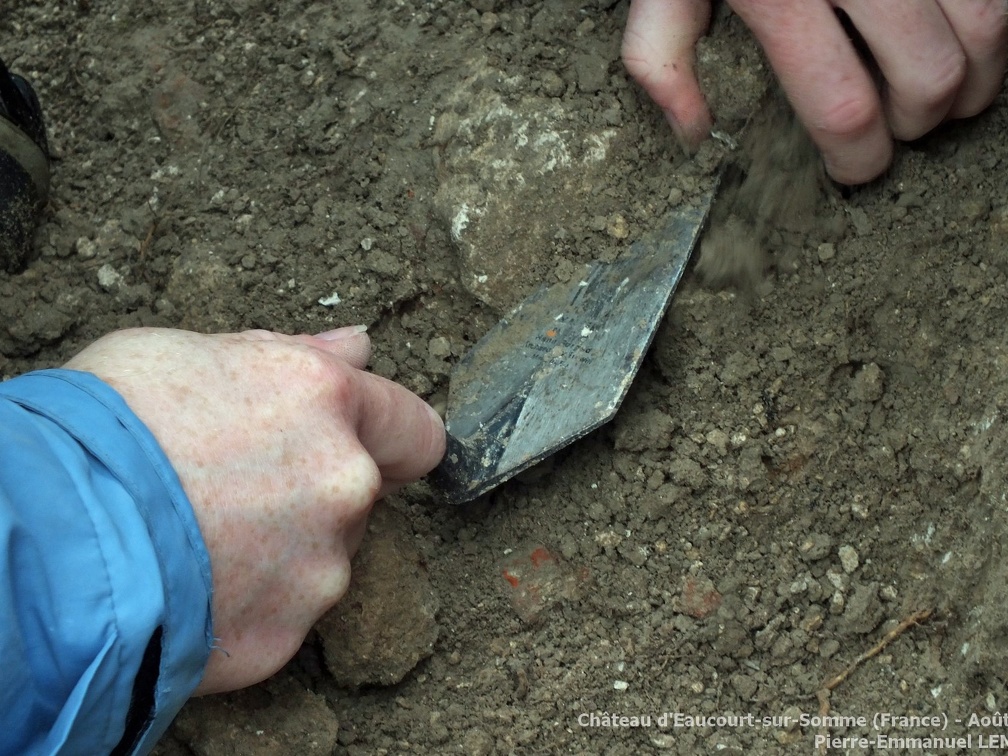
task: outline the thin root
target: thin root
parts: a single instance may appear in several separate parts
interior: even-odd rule
[[[923,609],[913,613],[888,632],[871,648],[859,656],[845,669],[824,683],[817,693],[817,697],[820,705],[819,715],[824,718],[830,713],[830,693],[852,675],[855,670],[866,661],[878,655],[891,643],[911,628],[927,620],[933,613],[933,609]],[[828,727],[824,724],[820,729],[820,735],[828,738]],[[820,740],[820,746],[816,749],[823,754],[826,750],[824,740]]]

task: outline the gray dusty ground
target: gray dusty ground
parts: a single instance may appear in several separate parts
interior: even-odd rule
[[[398,574],[409,592],[356,601],[322,625],[287,671],[249,692],[189,704],[160,754],[581,753],[808,753],[821,727],[781,722],[827,705],[833,716],[948,715],[947,737],[1004,733],[968,721],[1008,709],[1006,588],[1008,355],[1004,325],[1008,311],[1008,101],[1003,93],[989,113],[902,148],[884,179],[843,196],[757,139],[735,155],[735,204],[719,211],[759,245],[718,280],[756,280],[744,294],[706,287],[689,275],[617,420],[540,467],[469,507],[448,510],[425,483],[384,504],[399,516],[381,519],[361,568],[363,585],[386,586]],[[144,324],[214,331],[260,327],[295,332],[366,322],[377,346],[372,368],[435,401],[444,400],[451,363],[537,282],[568,279],[588,259],[614,259],[663,212],[703,190],[726,150],[715,142],[689,161],[617,60],[626,0],[317,2],[80,0],[75,3],[13,1],[0,17],[3,56],[36,82],[52,132],[54,188],[33,261],[22,273],[0,274],[0,374],[54,365],[109,329]],[[700,55],[704,79],[723,129],[734,134],[752,113],[775,119],[759,54],[737,22],[722,13]],[[770,723],[662,728],[663,713],[778,717]],[[938,735],[938,728],[869,724],[827,728],[833,737]],[[374,678],[333,655],[340,634],[374,657]],[[586,715],[651,716],[651,727],[584,726]],[[833,679],[887,638],[890,642],[839,681]],[[398,639],[382,622],[399,608]]]

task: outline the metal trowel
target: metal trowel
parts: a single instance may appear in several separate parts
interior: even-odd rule
[[[633,380],[686,267],[710,211],[716,186],[694,204],[677,208],[664,217],[657,230],[633,244],[621,258],[611,263],[594,262],[582,277],[538,289],[491,329],[455,366],[451,375],[446,417],[447,451],[432,479],[450,502],[460,504],[474,499],[607,422],[615,415]]]

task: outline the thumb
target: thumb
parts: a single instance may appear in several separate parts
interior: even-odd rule
[[[694,64],[696,42],[705,33],[710,21],[710,0],[632,0],[622,46],[622,57],[628,71],[662,110],[684,149],[691,152],[707,137],[712,126],[711,116],[697,81]]]

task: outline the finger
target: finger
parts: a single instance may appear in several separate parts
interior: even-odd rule
[[[370,359],[372,348],[370,338],[366,332],[366,326],[358,325],[345,327],[312,336],[312,345],[322,349],[344,360],[358,369],[364,369]]]
[[[966,69],[964,81],[948,113],[949,118],[963,118],[973,116],[985,109],[998,94],[1005,76],[1006,64],[1008,60],[1008,2],[1004,0],[937,0],[966,57]]]
[[[711,117],[695,74],[694,66],[696,41],[706,32],[710,18],[710,4],[708,0],[632,0],[622,45],[622,56],[627,69],[660,108],[685,149],[694,151],[708,135],[712,126]]]
[[[763,47],[793,107],[821,152],[828,172],[839,183],[854,184],[869,181],[883,172],[891,160],[893,145],[876,88],[829,4],[823,0],[729,0],[730,4],[751,30]]]
[[[288,335],[260,329],[249,330],[236,335],[241,339],[259,341],[276,341],[297,342],[323,351],[341,359],[355,368],[362,370],[366,367],[371,355],[371,343],[366,331],[366,326],[358,325],[341,328],[315,335]]]
[[[417,480],[435,467],[444,456],[445,434],[443,422],[436,412],[424,401],[400,385],[382,377],[355,370],[351,379],[357,384],[351,388],[356,398],[356,430],[359,441],[378,467],[383,480],[396,485]]]
[[[245,340],[297,342],[316,348],[339,360],[339,364],[333,365],[332,376],[340,376],[339,389],[333,401],[339,414],[350,413],[349,419],[355,431],[359,442],[378,468],[383,482],[382,492],[418,479],[435,467],[444,455],[445,436],[444,425],[439,415],[421,399],[397,383],[363,371],[370,353],[370,341],[361,327],[351,327],[314,336],[304,335],[291,336],[263,330],[246,331],[236,336]],[[347,362],[357,369],[347,370]]]
[[[903,0],[842,0],[835,4],[845,11],[868,45],[886,82],[884,107],[894,136],[901,140],[917,139],[945,120],[966,75],[966,57],[958,40],[940,7],[934,2],[907,2]]]

